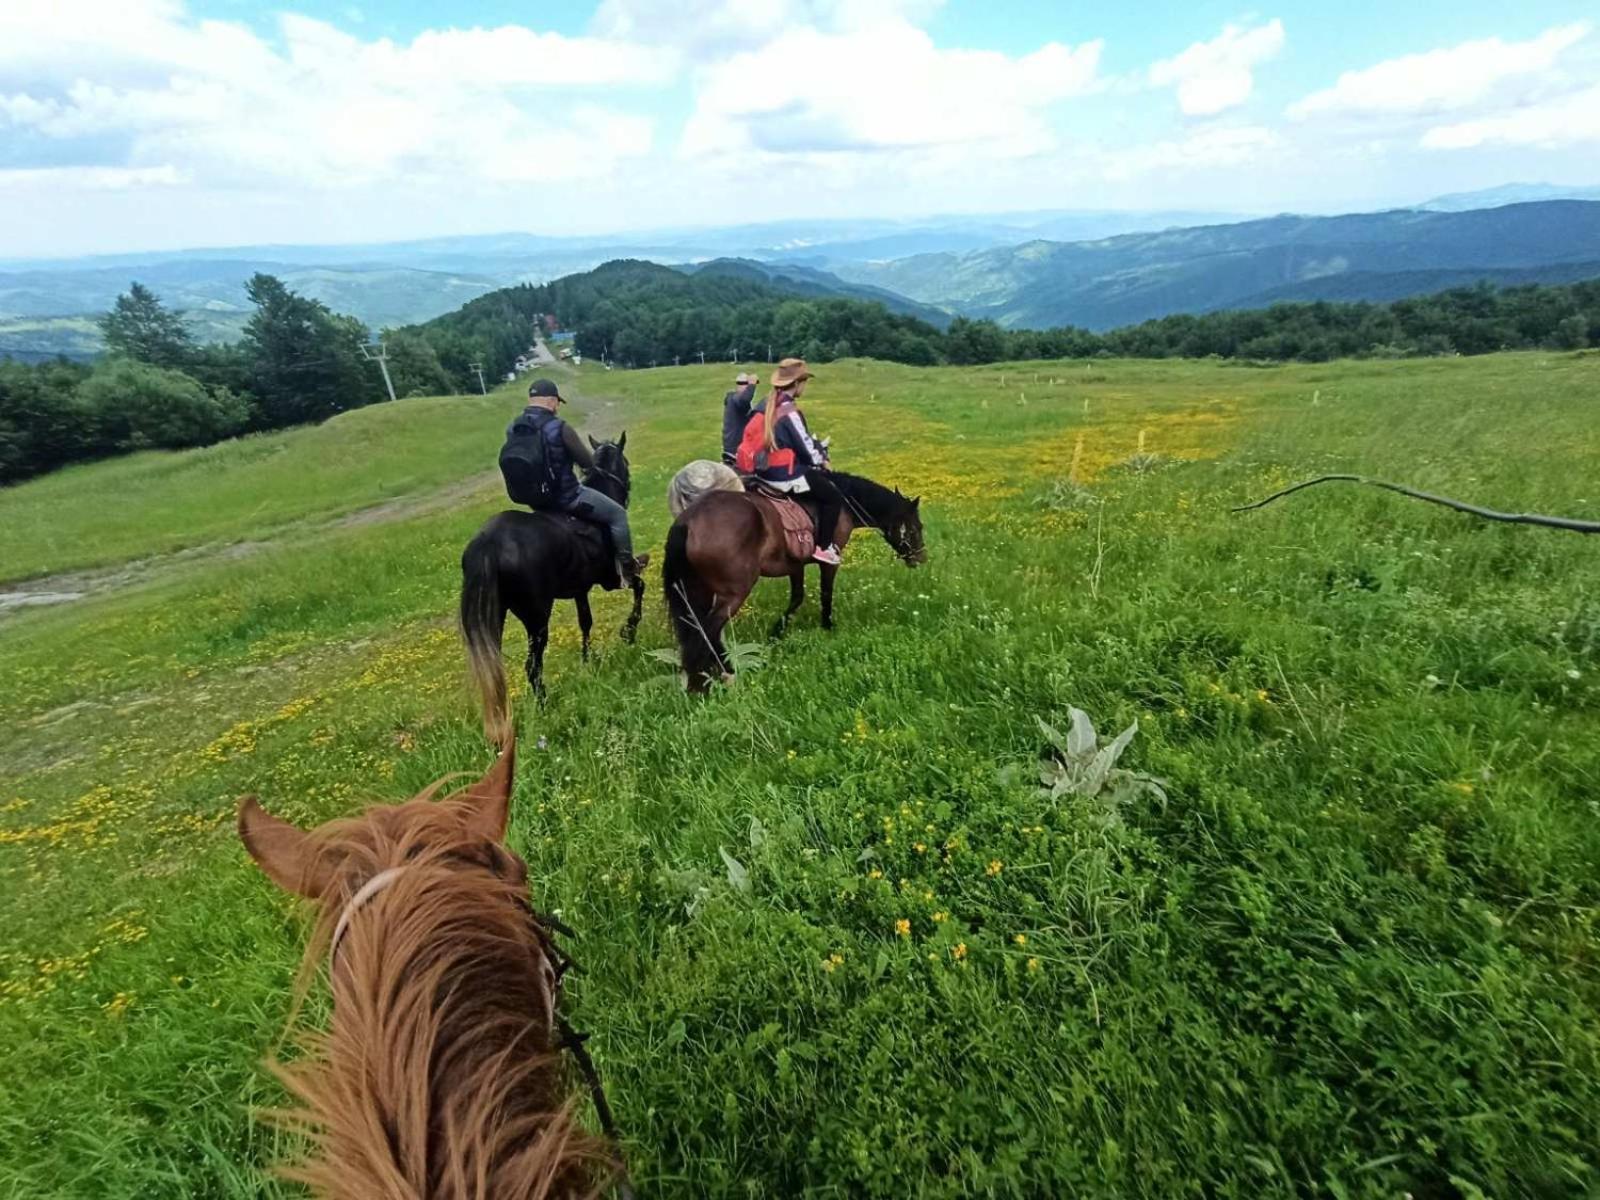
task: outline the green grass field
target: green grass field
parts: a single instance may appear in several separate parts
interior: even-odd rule
[[[831,636],[817,630],[815,606],[731,688],[692,702],[652,651],[672,644],[654,583],[638,648],[619,645],[620,595],[597,603],[599,660],[580,665],[570,605],[558,608],[543,709],[518,703],[522,747],[511,842],[530,861],[534,900],[581,932],[569,1001],[607,1080],[641,1196],[1586,1196],[1600,1191],[1600,552],[1596,538],[1485,523],[1383,494],[1329,486],[1242,517],[1227,508],[1325,470],[1366,472],[1500,507],[1600,517],[1600,354],[1271,367],[1114,361],[932,370],[847,361],[822,369],[807,406],[841,466],[924,495],[930,564],[907,571],[876,538],[851,544]],[[0,580],[98,568],[108,575],[90,599],[0,619],[0,1046],[0,1196],[283,1196],[267,1167],[292,1149],[252,1114],[278,1097],[260,1064],[282,1031],[305,924],[237,845],[230,818],[242,792],[306,824],[488,764],[453,625],[460,546],[501,503],[492,463],[514,395],[380,405],[311,429],[74,469],[0,493]],[[660,549],[668,477],[684,460],[714,452],[726,368],[582,374],[578,424],[630,437],[639,542]],[[1108,733],[1140,722],[1123,765],[1164,779],[1167,803],[1044,800],[1027,781],[1043,745],[1037,717],[1062,725],[1076,705]],[[787,594],[769,581],[735,632],[756,643]],[[722,850],[748,869],[748,888],[730,882]],[[155,559],[119,585],[118,564]]]

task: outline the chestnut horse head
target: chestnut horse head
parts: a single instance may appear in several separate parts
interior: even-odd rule
[[[566,960],[553,941],[551,927],[527,903],[527,865],[505,845],[514,756],[509,747],[481,780],[439,801],[440,783],[400,805],[380,806],[307,832],[266,812],[252,796],[241,801],[237,828],[247,850],[273,883],[316,904],[319,918],[301,975],[300,995],[323,958],[327,957],[333,1001],[330,1030],[306,1038],[306,1053],[288,1065],[271,1064],[299,1106],[278,1116],[310,1141],[310,1155],[284,1172],[321,1195],[361,1198],[424,1196],[454,1200],[595,1195],[619,1170],[610,1144],[585,1132],[574,1119],[576,1086],[561,1055],[560,979]]]

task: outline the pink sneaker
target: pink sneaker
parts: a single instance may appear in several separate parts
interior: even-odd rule
[[[827,565],[837,566],[841,564],[841,559],[836,546],[831,545],[826,547],[819,546],[815,548],[812,556],[814,560]]]

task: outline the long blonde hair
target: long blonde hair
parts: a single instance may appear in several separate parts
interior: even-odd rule
[[[775,390],[767,397],[764,412],[764,439],[767,450],[772,451],[777,449],[775,434],[777,417],[776,413],[783,395],[781,391]]]

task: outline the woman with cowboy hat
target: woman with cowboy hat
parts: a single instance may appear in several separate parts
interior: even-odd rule
[[[835,535],[845,499],[828,475],[827,451],[812,438],[797,403],[812,375],[803,359],[787,357],[778,364],[772,375],[773,393],[754,407],[736,456],[739,470],[753,473],[767,486],[779,492],[809,494],[817,505],[819,533],[813,559],[833,567],[841,562]]]

